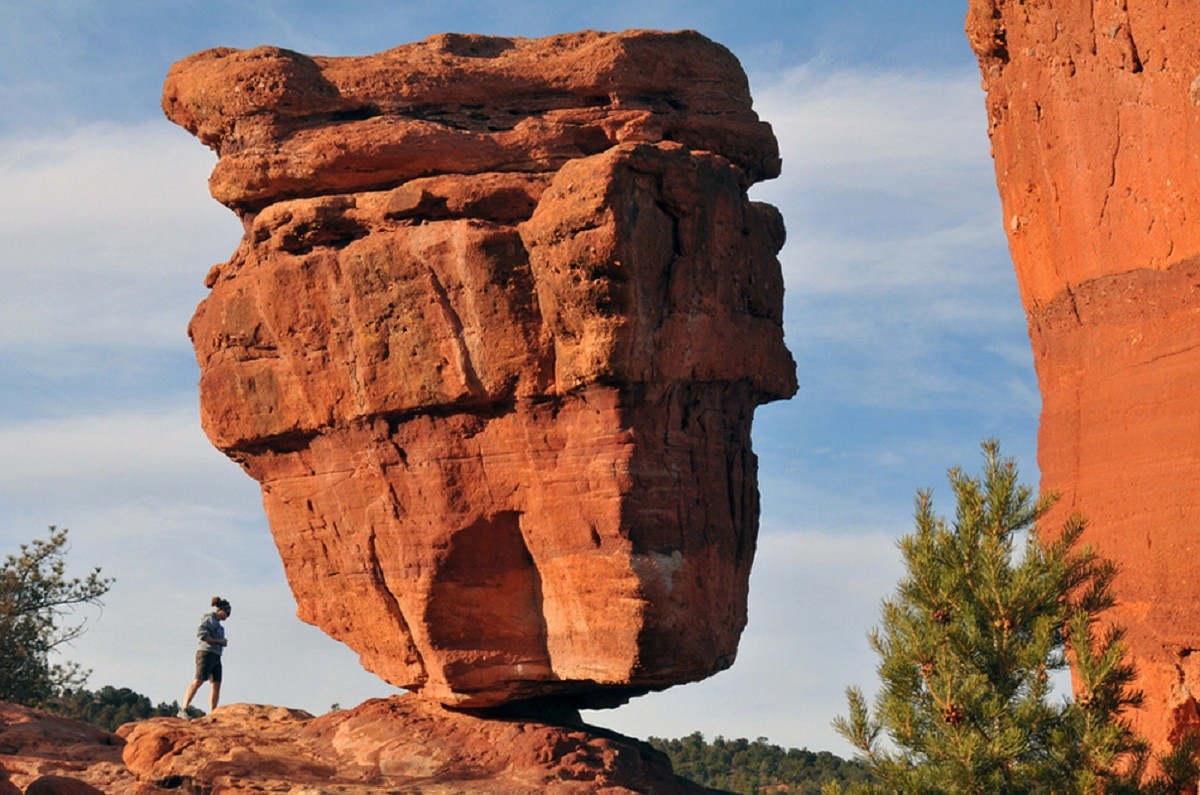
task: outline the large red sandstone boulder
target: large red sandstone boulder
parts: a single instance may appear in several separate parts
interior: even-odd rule
[[[166,114],[218,151],[212,193],[242,216],[247,234],[230,261],[214,268],[190,329],[201,370],[202,423],[211,440],[257,479],[300,616],[356,650],[369,671],[449,705],[483,707],[548,695],[588,706],[614,705],[637,693],[703,678],[732,664],[743,625],[759,510],[750,428],[754,406],[795,393],[794,365],[782,339],[781,219],[775,208],[746,199],[748,185],[779,173],[776,139],[753,112],[744,74],[730,52],[697,34],[637,31],[615,34],[588,32],[537,40],[446,35],[363,58],[313,58],[274,48],[207,51],[174,65],[163,92]]]
[[[1043,406],[1039,435],[1039,462],[1044,487],[1061,492],[1060,512],[1078,511],[1092,521],[1085,539],[1121,565],[1116,587],[1121,602],[1110,618],[1125,627],[1147,701],[1138,723],[1159,745],[1178,737],[1183,727],[1200,725],[1196,709],[1200,690],[1200,535],[1200,212],[1200,45],[1200,3],[1163,0],[1124,0],[1118,3],[1081,3],[1070,0],[971,0],[966,31],[979,59],[987,96],[989,127],[1008,237],[1028,318]]]
[[[448,711],[413,696],[371,700],[352,710],[335,712],[316,718],[304,712],[277,707],[239,704],[218,708],[210,716],[194,721],[163,718],[125,725],[120,731],[127,741],[123,757],[129,769],[147,784],[156,783],[169,789],[231,795],[271,792],[336,792],[340,795],[371,795],[382,792],[411,792],[468,795],[527,795],[531,793],[629,795],[702,795],[711,791],[673,775],[669,759],[644,743],[600,730],[552,726],[534,721],[485,719]]]

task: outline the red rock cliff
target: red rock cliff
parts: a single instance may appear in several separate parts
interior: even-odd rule
[[[753,113],[744,73],[731,53],[695,33],[611,33],[588,32],[535,40],[443,35],[365,58],[310,57],[274,48],[204,51],[174,65],[164,86],[164,111],[219,154],[210,189],[243,218],[246,234],[230,262],[215,267],[190,329],[201,370],[201,420],[211,440],[261,483],[270,525],[302,617],[355,649],[369,671],[448,705],[482,707],[547,695],[599,707],[647,690],[701,679],[732,664],[743,625],[759,508],[750,430],[754,406],[795,393],[794,364],[782,340],[781,219],[774,207],[746,200],[748,185],[779,173],[772,130]]]
[[[1087,540],[1121,565],[1117,588],[1121,603],[1112,618],[1126,627],[1147,700],[1137,722],[1160,745],[1197,721],[1200,670],[1200,460],[1200,112],[1200,4],[1167,0],[1071,1],[970,0],[966,32],[979,58],[987,97],[990,132],[1007,233],[1027,314],[1043,405],[1039,436],[1039,463],[1045,488],[1062,492],[1061,511],[1079,511],[1092,521]]]

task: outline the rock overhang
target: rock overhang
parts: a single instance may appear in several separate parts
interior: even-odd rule
[[[369,671],[451,706],[486,707],[530,698],[561,697],[586,706],[705,677],[732,664],[742,628],[758,518],[756,463],[749,440],[753,408],[795,392],[795,368],[782,335],[781,217],[773,207],[747,200],[748,185],[779,173],[778,149],[769,127],[754,114],[745,77],[730,52],[694,33],[586,32],[537,40],[445,35],[364,58],[314,58],[275,48],[202,52],[173,66],[163,95],[166,113],[218,152],[212,194],[242,216],[247,233],[230,261],[209,273],[210,292],[189,327],[200,365],[202,423],[211,440],[257,479],[300,616],[356,650]]]

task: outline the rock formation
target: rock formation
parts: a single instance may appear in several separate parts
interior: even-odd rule
[[[369,701],[352,710],[335,712],[316,718],[297,710],[242,704],[219,708],[211,716],[192,722],[175,719],[154,719],[120,727],[127,741],[123,755],[128,768],[142,780],[173,789],[207,787],[226,795],[278,792],[333,791],[343,795],[373,795],[380,792],[406,792],[493,795],[524,795],[528,793],[632,795],[636,792],[663,795],[702,795],[711,791],[673,775],[668,758],[645,743],[618,735],[517,720],[489,720],[444,710],[412,695]]]
[[[794,364],[782,341],[781,219],[775,208],[746,199],[749,185],[779,173],[773,132],[753,113],[745,77],[732,54],[696,33],[588,32],[535,40],[445,34],[369,57],[322,58],[271,48],[205,51],[174,65],[162,98],[166,114],[219,153],[211,193],[241,216],[246,233],[230,262],[214,267],[190,330],[201,369],[201,421],[212,442],[261,483],[267,514],[301,617],[357,650],[367,670],[446,705],[477,708],[546,696],[585,706],[614,705],[637,693],[703,678],[732,664],[743,625],[759,509],[750,430],[754,406],[795,393]]]
[[[1091,520],[1086,540],[1120,564],[1115,622],[1125,625],[1147,701],[1137,723],[1159,746],[1178,736],[1183,727],[1200,724],[1196,709],[1200,688],[1200,490],[1200,178],[1196,152],[1200,149],[1200,4],[1152,0],[1087,3],[1060,1],[970,0],[967,35],[978,56],[987,95],[988,121],[1008,238],[1027,315],[1043,405],[1038,441],[1043,487],[1061,492],[1060,512],[1077,511]]]
[[[523,719],[486,719],[448,711],[414,696],[369,701],[356,708],[314,717],[302,711],[250,704],[227,705],[196,721],[161,718],[123,725],[115,735],[72,721],[0,701],[0,795],[164,795],[168,793],[210,793],[214,795],[258,795],[269,792],[375,795],[382,792],[512,795],[605,793],[609,795],[721,795],[673,775],[668,758],[647,744],[600,729],[583,727],[565,728]]]
[[[144,788],[122,762],[123,739],[91,726],[17,705],[0,702],[0,795],[19,795],[23,793],[79,793],[94,792],[142,795],[160,791],[156,788]]]

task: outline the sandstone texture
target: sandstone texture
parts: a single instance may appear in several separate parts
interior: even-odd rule
[[[754,407],[795,393],[794,365],[782,336],[781,217],[773,207],[746,199],[751,183],[778,175],[780,161],[771,128],[754,115],[744,73],[731,53],[696,33],[586,32],[536,40],[446,34],[367,57],[310,57],[275,48],[207,50],[173,66],[162,99],[167,115],[217,152],[212,194],[242,217],[246,235],[229,262],[216,266],[189,330],[201,365],[201,421],[212,442],[261,483],[266,511],[301,617],[358,651],[364,666],[388,681],[450,706],[482,708],[547,696],[581,706],[612,706],[635,694],[703,678],[732,664],[743,625],[759,510],[750,428]]]
[[[163,718],[122,725],[115,736],[80,723],[0,702],[0,795],[164,795],[169,792],[208,795],[259,795],[270,792],[297,795],[377,795],[381,793],[529,795],[533,793],[625,795],[721,795],[674,775],[668,758],[643,742],[583,725],[568,728],[528,719],[486,719],[450,711],[412,695],[369,701],[352,710],[338,711],[316,718],[302,711],[247,703],[224,706],[198,721]]]
[[[413,695],[369,701],[352,710],[335,712],[316,718],[304,712],[277,707],[241,704],[218,708],[211,715],[195,721],[161,718],[123,726],[125,763],[142,781],[177,790],[211,791],[212,795],[247,795],[266,792],[331,793],[338,795],[371,795],[382,792],[478,795],[527,795],[531,793],[621,795],[701,795],[712,791],[673,775],[668,758],[640,741],[594,729],[558,727],[532,721],[485,719],[445,710]]]
[[[1091,520],[1086,540],[1119,563],[1118,606],[1111,619],[1126,626],[1147,702],[1136,722],[1160,746],[1177,737],[1185,727],[1200,725],[1200,608],[1200,392],[1200,70],[1200,4],[1151,0],[1087,3],[1062,1],[970,0],[966,33],[978,56],[987,95],[988,120],[1006,228],[1027,315],[1043,403],[1039,435],[1039,462],[1044,487],[1062,493],[1059,512],[1077,511]]]
[[[68,795],[95,792],[129,795],[150,795],[160,790],[153,787],[145,788],[126,768],[122,760],[123,739],[85,724],[0,701],[0,795],[19,795],[23,792]]]

